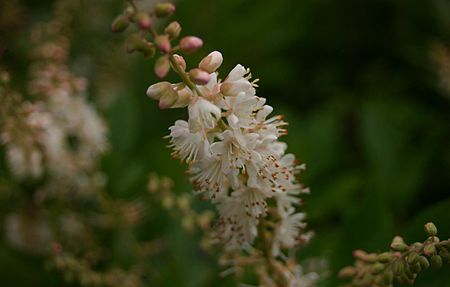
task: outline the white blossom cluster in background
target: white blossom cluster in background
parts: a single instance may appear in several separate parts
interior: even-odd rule
[[[18,95],[3,94],[6,104],[2,109],[2,115],[4,122],[1,127],[0,134],[1,143],[5,145],[7,161],[13,175],[20,180],[29,179],[40,179],[45,176],[50,179],[51,184],[47,186],[51,192],[65,192],[75,190],[88,190],[94,181],[100,185],[102,180],[99,174],[95,172],[99,156],[107,149],[106,126],[96,111],[86,99],[87,81],[83,78],[75,77],[65,63],[67,56],[67,41],[63,38],[39,45],[34,49],[32,55],[35,59],[30,69],[29,93],[31,100],[25,101]]]
[[[277,139],[287,133],[282,116],[271,116],[273,108],[266,104],[266,99],[256,95],[256,81],[251,81],[250,71],[241,65],[237,65],[222,82],[216,71],[222,63],[222,56],[220,52],[214,51],[200,62],[198,69],[191,70],[189,74],[193,82],[206,84],[189,87],[181,83],[173,84],[162,82],[150,86],[147,92],[148,96],[159,101],[160,108],[188,107],[189,120],[179,120],[171,127],[169,136],[173,152],[173,156],[189,164],[188,173],[198,192],[208,196],[218,207],[220,217],[214,234],[225,243],[228,250],[244,248],[251,245],[258,233],[257,225],[260,219],[269,215],[276,223],[272,251],[275,256],[280,255],[280,248],[292,248],[309,236],[302,234],[304,214],[296,212],[295,206],[300,204],[299,194],[309,191],[296,181],[296,175],[304,169],[304,165],[298,165],[294,155],[285,153],[287,145]],[[174,55],[181,67],[186,68],[182,56]]]

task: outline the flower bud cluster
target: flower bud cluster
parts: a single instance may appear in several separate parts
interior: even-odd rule
[[[176,21],[170,22],[164,29],[163,34],[158,34],[154,28],[154,24],[155,20],[169,17],[175,12],[176,8],[172,3],[166,2],[156,4],[150,11],[139,11],[131,0],[131,5],[124,10],[122,14],[118,15],[111,25],[112,32],[124,32],[132,22],[140,31],[132,34],[128,38],[126,42],[126,50],[128,53],[139,52],[146,58],[153,58],[158,50],[161,54],[155,62],[155,66],[154,70],[156,75],[160,78],[164,78],[170,70],[170,59],[176,51],[187,54],[191,54],[195,52],[203,46],[203,42],[200,38],[193,36],[187,36],[180,39],[178,45],[173,42],[180,36],[182,26]],[[201,79],[199,81],[205,84],[207,81]],[[150,37],[149,37],[141,31],[148,32]]]
[[[418,242],[408,245],[404,241],[400,236],[396,236],[393,240],[390,246],[391,251],[378,254],[374,253],[367,253],[361,250],[356,250],[353,254],[356,260],[355,265],[347,267],[341,270],[339,274],[341,278],[348,278],[352,281],[348,286],[392,286],[396,282],[403,284],[413,284],[417,276],[422,270],[427,269],[431,266],[435,268],[441,268],[444,260],[450,263],[450,239],[441,241],[437,236],[437,228],[433,223],[429,222],[423,226],[428,237],[423,243]]]

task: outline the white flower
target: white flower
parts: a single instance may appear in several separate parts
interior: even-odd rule
[[[272,247],[272,251],[274,255],[280,255],[280,247],[285,248],[291,248],[297,245],[300,234],[301,229],[305,228],[305,223],[302,221],[306,218],[304,213],[292,213],[282,218],[278,224],[275,231],[275,237],[274,242]]]
[[[247,246],[251,245],[257,234],[257,228],[258,220],[254,217],[247,215],[242,201],[236,198],[226,197],[221,199],[220,203],[218,207],[220,218],[217,224],[216,236],[226,243],[226,249],[231,250],[244,248]]]
[[[198,192],[207,193],[210,198],[214,200],[218,197],[226,196],[226,192],[227,192],[230,186],[230,181],[227,174],[222,172],[222,163],[219,158],[215,156],[211,156],[211,157],[192,163],[187,172],[191,175],[191,179],[195,186]]]
[[[201,97],[196,97],[191,103],[188,107],[189,115],[189,123],[191,131],[196,131],[204,129],[213,129],[216,125],[217,122],[221,116],[221,110],[217,106],[205,99]]]
[[[267,195],[262,190],[254,188],[243,187],[237,190],[232,193],[232,196],[237,199],[242,203],[245,208],[245,212],[247,216],[250,216],[258,219],[265,216],[268,210],[268,206],[266,202]]]
[[[170,147],[173,147],[174,151],[173,151],[172,155],[177,158],[188,163],[195,161],[200,158],[203,158],[209,154],[209,143],[202,133],[198,132],[190,133],[188,122],[181,120],[177,120],[174,126],[169,127],[170,133],[171,143]]]

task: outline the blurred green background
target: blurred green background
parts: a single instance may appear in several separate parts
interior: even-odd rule
[[[320,286],[337,286],[336,271],[352,262],[351,250],[358,248],[373,251],[386,250],[393,236],[403,234],[407,242],[424,239],[422,227],[426,221],[435,221],[442,237],[450,237],[450,91],[444,89],[432,56],[433,47],[437,44],[450,44],[450,5],[449,1],[373,0],[302,0],[231,0],[223,1],[180,0],[175,17],[183,26],[183,35],[193,34],[204,38],[205,45],[200,54],[188,59],[188,65],[194,66],[201,57],[216,49],[222,51],[225,61],[220,70],[223,77],[237,62],[251,68],[253,76],[260,79],[259,95],[267,98],[277,113],[285,114],[290,134],[284,138],[292,152],[308,165],[302,180],[313,192],[305,198],[304,208],[308,214],[309,227],[317,233],[311,245],[299,253],[300,258],[321,257],[329,261],[329,273]],[[186,167],[170,159],[170,151],[162,137],[168,133],[167,129],[175,120],[187,116],[179,110],[161,111],[145,95],[146,88],[156,81],[151,60],[145,60],[139,55],[126,55],[122,45],[124,37],[112,34],[109,30],[110,21],[124,8],[120,0],[83,1],[84,9],[77,16],[74,28],[72,55],[74,69],[80,74],[87,76],[91,83],[91,95],[108,122],[112,149],[103,161],[102,167],[108,177],[108,191],[115,197],[133,198],[144,192],[149,171],[174,178],[176,192],[191,192],[191,187],[182,174]],[[184,233],[178,220],[156,205],[152,210],[152,219],[142,232],[157,237],[166,234],[170,249],[153,261],[158,270],[151,281],[154,286],[233,286],[233,279],[217,279],[218,268],[214,258],[202,252],[198,245],[198,235]],[[1,28],[0,42],[9,43],[16,49],[6,51],[3,59],[22,79],[26,78],[27,56],[27,32],[33,22],[50,18],[52,1],[15,1],[22,6],[17,23]],[[43,272],[42,260],[13,250],[2,241],[0,247],[0,283],[6,286],[65,286],[59,274]],[[449,265],[441,271],[424,272],[415,286],[440,287],[450,286]],[[118,235],[116,245],[124,244]]]

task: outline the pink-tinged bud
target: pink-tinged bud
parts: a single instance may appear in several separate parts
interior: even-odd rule
[[[213,51],[199,63],[199,68],[209,73],[212,73],[216,71],[221,65],[223,61],[223,58],[221,53],[217,51]]]
[[[155,100],[159,100],[162,96],[167,90],[172,89],[172,87],[171,83],[167,82],[163,81],[165,82],[159,82],[150,86],[147,90],[147,96]]]
[[[175,12],[176,8],[172,3],[167,2],[165,3],[159,3],[155,5],[154,9],[155,15],[159,18],[161,18],[166,17],[171,15]]]
[[[114,32],[121,32],[125,30],[129,25],[129,18],[124,15],[121,15],[117,16],[111,25],[111,30]]]
[[[170,51],[171,47],[168,35],[158,35],[155,39],[155,43],[159,50],[164,53],[168,53]]]
[[[140,12],[135,16],[135,20],[140,29],[144,30],[148,30],[151,26],[152,22],[151,17],[146,13]]]
[[[181,69],[184,70],[186,69],[186,63],[185,59],[181,56],[177,54],[172,55],[174,56],[175,60]]]
[[[168,35],[169,35],[169,39],[174,39],[178,37],[180,35],[181,31],[181,27],[179,23],[180,22],[175,21],[173,22],[172,22],[165,28],[164,32]]]
[[[192,81],[196,84],[200,85],[204,85],[208,83],[211,77],[210,78],[210,74],[200,69],[196,68],[189,71],[189,76]]]
[[[159,100],[159,108],[162,109],[166,109],[172,107],[176,102],[178,98],[178,94],[172,89],[168,90],[167,91],[167,92],[163,94]]]
[[[159,58],[158,58],[155,63],[155,74],[160,78],[162,78],[166,76],[170,69],[170,67],[169,60],[167,56],[163,56]]]
[[[185,107],[189,105],[192,99],[193,95],[192,91],[187,87],[183,87],[182,89],[177,90],[178,95],[178,99],[177,100],[172,106],[172,108],[180,108]]]
[[[203,42],[202,39],[199,38],[194,36],[188,36],[183,38],[182,38],[179,44],[181,50],[186,53],[189,54],[196,52],[197,50],[203,46]]]

